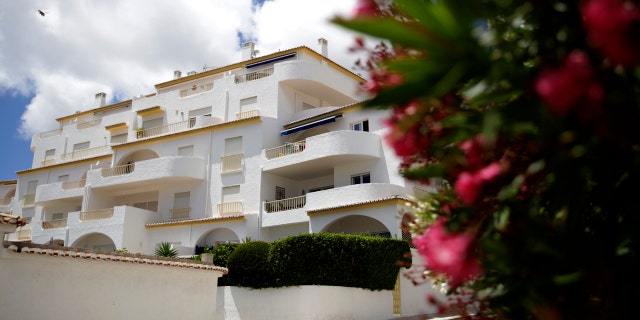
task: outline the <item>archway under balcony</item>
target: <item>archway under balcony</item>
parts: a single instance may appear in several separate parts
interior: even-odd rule
[[[108,236],[104,234],[100,233],[92,233],[81,237],[74,242],[71,247],[88,249],[97,250],[117,250],[116,246],[113,240]]]
[[[327,225],[321,232],[351,234],[365,234],[376,235],[384,237],[391,237],[391,231],[380,221],[371,217],[360,215],[349,215],[336,220]]]
[[[240,243],[239,237],[233,230],[226,228],[216,228],[202,235],[196,243],[196,254],[199,254],[201,250],[205,247],[212,247],[219,244],[232,243]]]
[[[116,166],[118,166],[135,163],[136,162],[152,159],[159,158],[159,155],[155,151],[148,149],[144,149],[142,150],[138,150],[125,155],[121,157]]]

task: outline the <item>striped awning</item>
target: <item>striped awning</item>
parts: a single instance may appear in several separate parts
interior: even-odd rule
[[[322,125],[334,122],[337,120],[335,119],[342,116],[340,115],[333,115],[328,117],[308,123],[303,124],[298,126],[281,131],[281,136],[284,136],[293,133],[305,130]]]

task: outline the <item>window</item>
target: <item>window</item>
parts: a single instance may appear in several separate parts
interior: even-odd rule
[[[202,108],[194,110],[189,111],[189,126],[191,127],[195,126],[198,122],[197,118],[202,117],[211,117],[212,113],[212,107],[210,106],[208,107]]]
[[[45,160],[54,159],[55,157],[55,149],[50,149],[45,151]]]
[[[153,128],[162,126],[163,122],[163,118],[161,116],[160,118],[145,120],[143,120],[142,124],[142,128],[145,129]]]
[[[225,139],[225,155],[229,155],[240,154],[242,153],[242,137],[233,137],[235,138],[231,138]]]
[[[222,187],[222,202],[225,203],[236,202],[240,201],[240,187],[241,186],[238,185],[234,186]]]
[[[78,143],[73,145],[73,151],[77,151],[82,150],[89,149],[90,145],[90,142],[88,141],[80,143]]]
[[[362,121],[356,122],[351,124],[351,126],[352,130],[359,131],[363,131],[368,132],[369,130],[369,125],[368,120],[364,120]]]
[[[351,177],[351,183],[352,185],[359,184],[370,183],[370,174],[368,173],[365,173],[361,174],[355,175]]]
[[[249,106],[257,103],[257,96],[252,96],[254,97],[245,98],[240,100],[240,107],[241,111],[245,111],[251,109],[247,107]]]
[[[126,143],[128,134],[126,133],[122,133],[120,134],[112,135],[111,138],[111,144],[117,144]]]
[[[182,192],[180,193],[176,193],[174,196],[174,208],[177,209],[184,208],[188,208],[190,205],[190,192]]]
[[[181,156],[193,156],[193,151],[194,147],[192,144],[191,146],[179,147],[178,150],[178,155]]]
[[[276,186],[275,188],[276,192],[275,197],[276,200],[281,200],[286,198],[286,194],[285,189],[284,187],[280,187]]]
[[[28,181],[26,194],[35,194],[37,189],[38,181],[36,180],[32,180],[34,181]]]

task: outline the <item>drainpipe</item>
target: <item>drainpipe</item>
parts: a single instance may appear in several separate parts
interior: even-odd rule
[[[211,198],[210,194],[211,186],[211,155],[213,148],[211,144],[212,143],[212,139],[213,131],[210,130],[208,148],[209,148],[209,152],[207,157],[206,172],[206,183],[205,210],[205,214],[209,215],[210,206],[210,202]],[[211,217],[213,216],[211,211]]]
[[[228,88],[225,93],[225,113],[224,117],[225,117],[224,121],[226,122],[230,119],[228,118],[229,116],[229,93]]]

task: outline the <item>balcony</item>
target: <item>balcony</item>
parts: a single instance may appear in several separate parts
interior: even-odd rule
[[[76,123],[76,129],[79,130],[83,130],[89,128],[94,127],[100,124],[102,119],[100,118],[97,119],[89,120]]]
[[[268,160],[263,167],[263,171],[289,178],[299,180],[313,177],[333,174],[333,170],[337,165],[381,158],[381,140],[379,135],[367,132],[347,130],[330,132],[310,137],[304,140],[270,149],[264,151],[264,157]]]
[[[270,213],[289,210],[300,208],[304,207],[306,203],[306,196],[299,196],[297,197],[284,199],[272,201],[265,202],[265,212]]]
[[[67,219],[56,219],[54,220],[50,220],[42,221],[42,228],[43,230],[54,229],[63,228],[67,227]]]
[[[114,209],[113,208],[110,208],[106,209],[102,209],[86,211],[81,211],[79,214],[79,219],[81,222],[90,221],[101,220],[110,219],[112,218],[114,213]]]
[[[44,139],[50,137],[59,135],[62,133],[62,129],[58,128],[59,129],[49,130],[51,131],[42,132],[38,134],[39,139]]]
[[[99,146],[101,147],[90,148],[72,151],[73,152],[62,154],[60,159],[65,162],[83,159],[106,155],[111,153],[111,148],[108,146]]]
[[[237,172],[242,170],[243,161],[243,155],[241,152],[240,154],[236,154],[223,156],[221,158],[220,164],[221,168],[220,169],[222,173],[224,173]]]
[[[253,109],[255,110],[250,110],[242,112],[236,114],[236,120],[241,120],[259,116],[260,114],[259,110],[257,109]]]
[[[87,182],[91,184],[92,188],[112,191],[118,194],[125,194],[134,191],[139,192],[144,189],[147,190],[153,190],[160,183],[179,183],[200,182],[204,180],[205,176],[205,165],[204,160],[197,157],[175,156],[150,159],[116,167],[90,170],[87,175]]]
[[[263,210],[265,213],[262,219],[262,226],[267,227],[304,222],[308,222],[309,218],[306,212],[305,206],[307,201],[307,195],[272,201],[268,201],[264,202]]]
[[[243,214],[243,204],[240,200],[236,202],[230,202],[218,203],[217,205],[217,209],[220,216],[237,215]]]
[[[307,193],[307,201],[305,207],[306,211],[325,209],[334,207],[345,206],[361,203],[364,203],[396,196],[404,196],[410,193],[410,191],[401,186],[385,183],[368,183],[362,184],[351,185],[314,192]]]
[[[196,117],[196,118],[170,124],[144,129],[136,129],[136,137],[138,140],[143,139],[185,131],[193,129],[206,127],[211,126],[217,124],[221,122],[221,120],[217,118],[209,116]]]
[[[269,68],[267,68],[244,74],[242,74],[236,75],[235,79],[235,83],[237,84],[252,81],[261,79],[273,75],[274,71],[273,67]]]
[[[63,201],[67,202],[71,200],[81,201],[84,194],[84,188],[86,180],[82,179],[82,180],[71,181],[48,184],[38,186],[36,193],[35,202],[41,205],[46,204],[52,204],[57,201]]]
[[[169,215],[170,219],[174,220],[177,219],[188,219],[190,216],[190,207],[185,207],[187,208],[174,208],[169,210]]]

